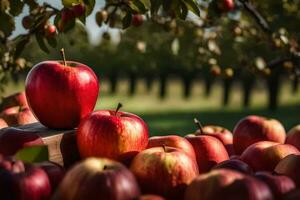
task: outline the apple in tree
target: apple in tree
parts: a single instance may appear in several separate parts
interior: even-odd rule
[[[44,125],[49,128],[56,129],[69,129],[77,127],[81,120],[92,112],[96,103],[99,89],[99,85],[97,77],[93,71],[90,68],[83,64],[75,62],[67,62],[65,59],[63,48],[61,51],[64,61],[45,61],[38,64],[33,67],[27,76],[25,86],[26,95],[29,106],[38,120]]]
[[[21,149],[27,147],[39,145],[43,145],[44,144],[42,139],[37,133],[37,132],[28,131],[17,128],[11,127],[0,130],[0,154],[1,154],[5,156],[11,156],[18,152]]]
[[[133,174],[123,165],[115,161],[103,158],[89,158],[77,164],[67,172],[65,176],[54,195],[53,200],[86,200],[103,199],[126,200],[131,200],[140,197],[140,191],[136,180]]]
[[[94,112],[84,119],[83,119],[78,128],[77,133],[77,143],[79,152],[81,157],[84,158],[93,156],[98,157],[104,157],[121,161],[126,163],[132,159],[137,153],[143,150],[147,147],[149,134],[147,125],[141,118],[136,115],[126,112],[118,111],[123,105],[119,103],[116,110],[100,110]]]
[[[250,145],[260,141],[271,141],[284,144],[286,137],[286,133],[284,128],[282,124],[277,120],[273,119],[269,119],[259,116],[254,115],[250,115],[240,120],[235,127],[233,133],[233,142],[234,152],[239,155]]]
[[[72,11],[73,11],[75,17],[80,17],[85,14],[85,5],[82,3],[78,3],[80,4],[77,4],[72,7]]]
[[[147,148],[157,147],[168,146],[181,149],[182,150],[193,158],[196,159],[195,153],[193,147],[189,142],[188,140],[180,136],[176,135],[168,135],[164,136],[154,136],[149,138]]]
[[[227,129],[220,126],[212,125],[210,125],[202,126],[199,120],[195,118],[194,121],[198,128],[198,129],[195,133],[195,135],[209,135],[215,137],[221,141],[224,145],[229,155],[229,156],[234,155],[233,144],[233,134]]]
[[[286,144],[290,144],[294,146],[300,150],[300,125],[298,125],[292,128],[292,129],[288,131],[286,139]]]
[[[138,27],[142,25],[144,21],[144,20],[143,16],[139,14],[136,14],[132,16],[132,21],[131,22],[133,26]]]
[[[277,165],[274,170],[277,174],[282,175],[288,176],[289,177],[295,182],[297,187],[299,187],[300,185],[300,172],[299,168],[300,164],[300,156],[299,154],[295,155],[296,154],[291,154],[282,159]]]
[[[1,157],[0,162],[0,199],[15,200],[41,200],[50,199],[51,191],[51,187],[50,182],[47,175],[44,170],[40,168],[30,164],[24,164],[22,161],[9,159],[7,158]]]
[[[212,136],[206,135],[200,135],[196,136],[192,134],[190,134],[184,137],[192,144],[192,145],[194,149],[199,170],[199,174],[208,172],[212,167],[221,162],[229,159],[228,153],[227,152],[222,142],[216,138]]]
[[[183,195],[187,185],[198,175],[198,170],[196,161],[183,151],[181,149],[165,146],[161,147],[155,147],[147,149],[139,153],[133,160],[131,164],[130,169],[136,177],[139,184],[144,195],[145,194],[155,194],[160,195],[167,199],[178,200],[183,199]]]
[[[238,159],[230,159],[219,163],[212,168],[213,170],[216,169],[226,169],[235,170],[241,173],[250,175],[253,174],[253,171],[250,166],[246,163]]]
[[[277,176],[273,175],[269,172],[257,172],[255,175],[255,177],[259,179],[268,185],[269,189],[270,188],[275,199],[283,199],[283,196],[296,188],[295,184],[292,179],[286,176]]]
[[[241,156],[241,160],[242,160],[248,164],[256,171],[273,171],[276,166],[282,159],[288,155],[292,154],[296,154],[300,153],[297,148],[291,145],[285,144],[281,144],[268,141],[263,141],[253,144],[246,149]]]

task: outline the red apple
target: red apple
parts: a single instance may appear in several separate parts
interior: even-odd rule
[[[105,22],[108,18],[108,12],[106,10],[103,10],[96,12],[95,19],[96,17],[96,22],[100,27],[104,21]]]
[[[298,125],[292,128],[292,129],[288,131],[286,139],[286,144],[290,144],[294,146],[300,150],[300,125]]]
[[[8,125],[3,118],[0,118],[0,129],[7,127],[8,127]]]
[[[299,154],[297,155],[292,154],[287,156],[280,161],[275,168],[275,172],[280,175],[284,175],[290,177],[296,184],[298,188],[300,185],[300,172],[299,168],[300,164],[300,156]]]
[[[228,160],[229,158],[228,154],[224,146],[221,141],[216,138],[212,136],[205,135],[201,135],[197,136],[191,134],[184,137],[192,144],[192,145],[194,149],[196,156],[197,163],[199,168],[199,174],[207,172],[213,167],[217,164],[225,160]]]
[[[162,197],[157,195],[152,195],[148,194],[150,195],[143,195],[139,197],[136,199],[134,200],[164,200],[166,199]]]
[[[180,136],[176,135],[168,135],[164,136],[154,136],[149,138],[147,148],[157,147],[168,146],[181,149],[182,150],[193,158],[196,159],[195,153],[193,147],[188,141],[188,140]]]
[[[75,17],[82,17],[80,16],[84,15],[85,11],[85,5],[82,3],[75,5],[72,7],[72,11],[73,11]]]
[[[249,146],[254,143],[261,141],[271,141],[281,143],[285,143],[286,134],[285,130],[282,124],[278,121],[274,119],[268,119],[263,117],[252,115],[244,118],[238,122],[234,129],[233,134],[233,145],[235,153],[239,155]]]
[[[25,29],[29,29],[33,26],[34,22],[34,20],[32,16],[25,16],[22,20],[22,24]]]
[[[51,184],[51,189],[52,187],[53,191],[55,190],[62,180],[65,174],[65,172],[64,168],[56,163],[49,161],[45,161],[40,163],[35,164],[35,166],[37,166],[45,171],[48,177]]]
[[[137,27],[142,25],[144,21],[144,20],[143,16],[139,14],[136,14],[132,16],[132,21],[131,22],[133,26]]]
[[[45,36],[48,37],[52,37],[56,35],[56,26],[52,24],[49,24],[45,25],[44,29],[45,33]]]
[[[139,152],[143,150],[147,147],[149,132],[146,123],[138,116],[130,113],[118,111],[122,106],[120,103],[115,111],[111,110],[103,110],[95,111],[81,122],[77,132],[77,139],[78,149],[81,156],[83,158],[94,156],[99,157],[105,157],[126,162],[131,159]]]
[[[221,141],[224,145],[229,155],[234,155],[233,144],[233,134],[227,129],[220,126],[212,125],[207,125],[202,127],[202,126],[199,121],[195,117],[194,121],[197,126],[198,126],[198,130],[195,133],[195,135],[209,135],[215,137]]]
[[[25,85],[26,91],[26,96],[30,107],[34,114],[41,123],[46,126],[53,129],[69,129],[77,127],[81,120],[92,112],[97,101],[99,86],[98,80],[94,72],[88,66],[75,62],[66,62],[64,58],[64,61],[47,61],[39,63],[33,67],[27,76]],[[63,58],[64,54],[62,49]]]
[[[234,199],[239,200],[272,200],[272,195],[267,185],[260,181],[254,178],[229,169],[220,169],[218,170],[214,170],[208,173],[201,175],[194,179],[187,189],[185,193],[185,200],[219,200],[217,199],[232,200]]]
[[[300,153],[297,148],[291,145],[285,144],[280,144],[268,141],[262,141],[254,144],[253,144],[246,149],[241,156],[241,160],[242,160],[248,164],[256,171],[273,171],[277,164],[285,157],[290,154],[296,154]]]
[[[255,177],[259,179],[268,185],[269,189],[270,188],[275,199],[282,199],[285,194],[295,189],[296,187],[294,182],[293,181],[293,180],[286,176],[277,176],[273,175],[269,172],[257,172],[255,175]]]
[[[37,122],[37,120],[29,108],[25,107],[17,107],[18,110],[15,114],[15,107],[11,107],[13,108],[9,108],[11,112],[12,113],[6,114],[5,113],[8,113],[7,109],[3,112],[2,117],[5,120],[9,127],[10,126],[16,126],[28,124],[32,123]]]
[[[21,161],[16,161],[2,158],[0,161],[0,199],[15,200],[41,200],[50,199],[51,190],[51,186],[47,175],[43,169],[34,166],[29,164],[25,164]]]
[[[144,150],[137,155],[133,160],[131,164],[130,169],[136,177],[141,187],[143,193],[157,194],[162,196],[168,199],[176,200],[177,199],[182,199],[186,187],[198,174],[198,170],[197,165],[195,160],[190,157],[190,156],[180,149],[166,146],[161,147],[156,147]]]
[[[38,132],[27,131],[20,129],[12,127],[8,127],[10,128],[1,129],[0,132],[0,154],[2,154],[6,156],[9,156],[14,155],[18,151],[23,148],[36,145],[43,145],[43,141],[41,137],[36,133]]]
[[[107,159],[101,158],[89,158],[77,164],[67,172],[56,193],[53,199],[56,200],[86,200],[103,199],[126,200],[131,200],[140,196],[139,188],[135,178],[131,172],[124,166],[118,162]]]
[[[249,174],[250,176],[253,172],[253,171],[250,166],[246,163],[240,160],[236,159],[229,159],[231,160],[226,160],[222,162],[221,162],[213,167],[212,169],[226,169],[235,170],[244,174]]]
[[[0,106],[0,110],[3,110],[12,107],[18,106],[22,107],[26,107],[28,106],[25,94],[25,92],[17,92],[19,93],[15,93],[3,98],[3,99]]]

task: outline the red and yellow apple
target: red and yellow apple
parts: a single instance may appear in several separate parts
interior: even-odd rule
[[[295,155],[296,154],[291,154],[282,159],[277,165],[274,170],[277,174],[282,175],[283,175],[290,177],[296,184],[298,188],[300,185],[300,172],[299,168],[300,164],[300,156],[299,154]]]
[[[199,170],[199,174],[208,172],[212,167],[221,162],[229,159],[228,153],[227,152],[222,142],[216,138],[212,136],[206,135],[200,135],[196,136],[192,134],[190,134],[184,137],[192,144],[192,145],[194,149]]]
[[[285,130],[282,124],[278,120],[272,119],[268,119],[260,116],[250,115],[240,120],[235,127],[233,133],[233,142],[234,152],[239,155],[242,154],[245,149],[252,144],[261,141],[270,141],[284,144],[283,143],[285,142],[286,134]]]
[[[300,150],[300,125],[298,125],[292,128],[292,129],[288,131],[286,139],[286,144],[290,144],[294,146]]]
[[[139,153],[133,160],[131,164],[130,169],[133,173],[137,179],[143,193],[146,194],[155,194],[160,195],[167,199],[177,200],[181,200],[187,185],[198,175],[198,170],[196,161],[183,151],[181,149],[165,146],[161,147],[155,147],[147,149]]]
[[[218,169],[228,169],[237,171],[241,173],[250,175],[253,174],[253,171],[250,166],[246,163],[238,159],[230,159],[219,163],[212,168],[213,170]]]

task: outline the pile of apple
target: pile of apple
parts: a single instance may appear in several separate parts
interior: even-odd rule
[[[93,71],[85,65],[75,62],[64,61],[48,61],[37,64],[29,73],[26,80],[26,96],[30,109],[38,120],[44,125],[52,129],[69,129],[76,128],[77,147],[82,159],[67,169],[50,162],[38,163],[24,163],[13,158],[13,154],[19,149],[28,146],[39,144],[39,138],[35,138],[32,133],[8,131],[14,128],[8,128],[0,130],[0,195],[0,199],[19,200],[43,200],[47,199],[60,200],[167,200],[267,200],[293,200],[300,199],[300,125],[295,127],[286,134],[283,125],[277,120],[252,115],[244,118],[239,121],[232,132],[225,128],[214,125],[202,126],[198,119],[193,120],[197,126],[197,131],[184,137],[176,135],[149,137],[147,125],[139,116],[121,110],[121,104],[114,110],[103,110],[93,111],[99,93],[99,82]]]

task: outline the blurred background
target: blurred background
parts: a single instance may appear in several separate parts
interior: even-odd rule
[[[215,7],[213,1],[200,1],[200,17],[188,12],[186,21],[171,18],[161,23],[149,18],[147,14],[143,15],[142,25],[134,26],[124,29],[118,25],[118,19],[110,21],[100,27],[96,23],[97,12],[103,9],[106,2],[97,0],[93,12],[86,20],[86,26],[78,21],[71,30],[56,35],[57,47],[49,47],[49,53],[44,52],[36,38],[32,37],[22,53],[17,64],[22,65],[25,61],[27,66],[32,66],[44,60],[54,60],[61,59],[59,51],[61,47],[65,49],[67,60],[74,60],[85,64],[92,68],[99,77],[101,86],[99,98],[96,109],[114,109],[118,102],[122,102],[124,111],[132,112],[141,116],[148,124],[152,135],[175,134],[184,135],[197,130],[192,120],[196,116],[204,125],[213,124],[220,125],[232,130],[237,121],[249,114],[256,114],[279,119],[287,130],[300,122],[299,58],[293,59],[299,52],[298,42],[300,38],[299,32],[300,15],[299,11],[300,1],[296,0],[267,0],[263,1],[252,1],[254,10],[245,13],[242,2],[234,1],[236,8],[225,12]],[[26,68],[7,73],[3,72],[5,80],[1,82],[1,97],[20,91],[24,90],[24,82],[30,67]],[[25,6],[20,14],[15,19],[15,28],[10,37],[14,37],[27,32],[22,25],[22,19],[29,14],[29,9]],[[59,0],[48,2],[51,6],[62,10],[63,6]],[[264,26],[254,14],[259,11],[258,15],[266,20],[268,27]],[[49,20],[54,23],[54,17]],[[40,4],[47,1],[39,1]]]

